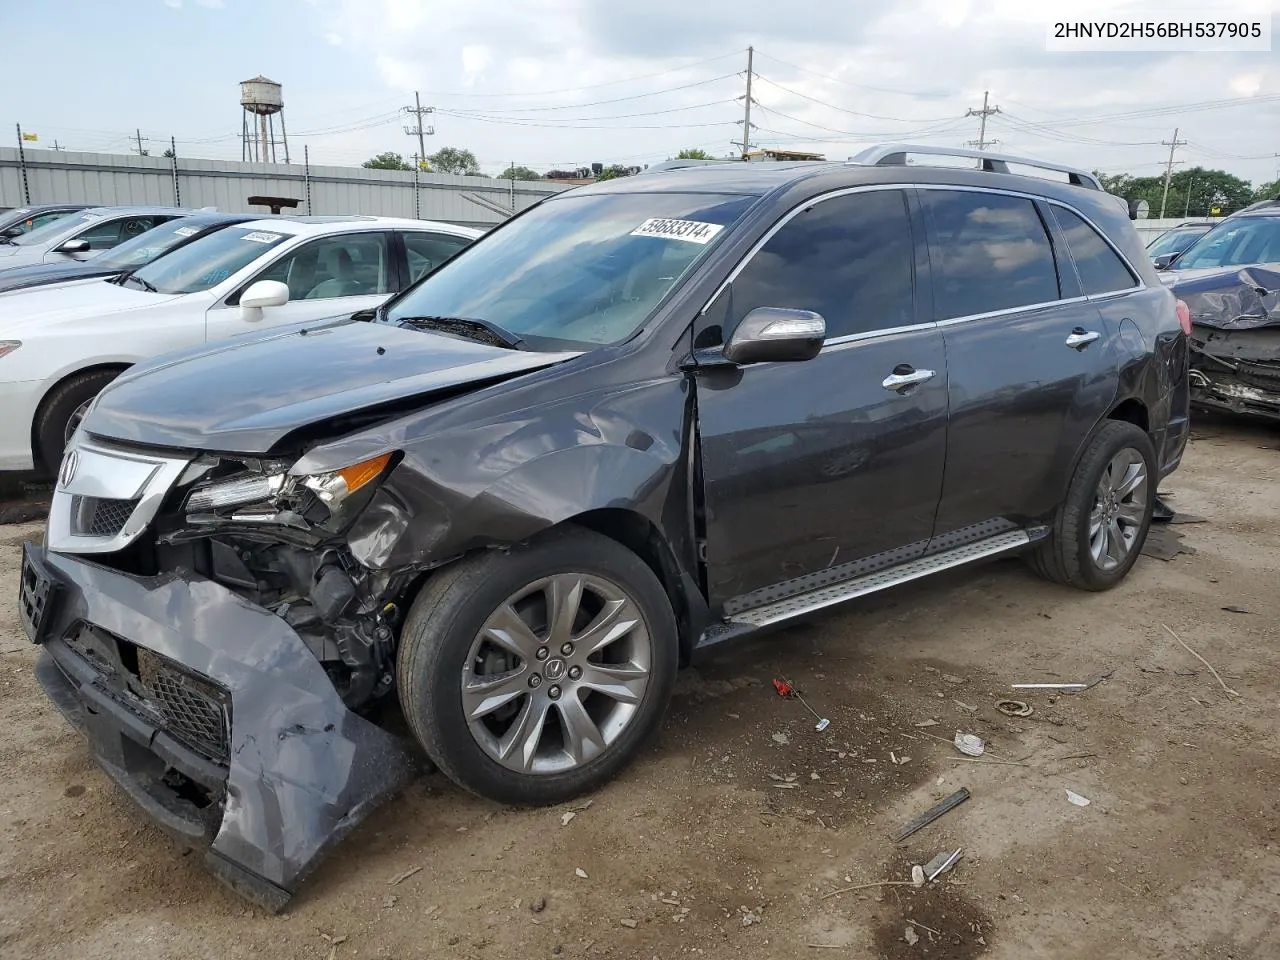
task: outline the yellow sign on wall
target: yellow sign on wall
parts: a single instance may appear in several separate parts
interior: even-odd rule
[[[24,132],[22,135],[22,140],[28,142],[38,142],[38,134],[34,133],[30,133]]]

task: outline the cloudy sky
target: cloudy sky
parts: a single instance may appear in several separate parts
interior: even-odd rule
[[[0,2],[8,75],[0,101],[0,121],[38,133],[41,145],[123,153],[137,127],[157,154],[176,136],[181,156],[240,158],[238,82],[261,73],[283,84],[291,151],[298,158],[305,142],[315,163],[355,164],[381,151],[416,152],[399,110],[420,89],[424,105],[436,107],[428,152],[445,145],[469,147],[492,174],[512,161],[541,170],[599,162],[641,163],[661,160],[688,146],[720,155],[740,138],[748,44],[756,47],[752,143],[819,150],[842,159],[871,141],[904,140],[955,146],[978,137],[978,120],[964,111],[981,105],[984,89],[1001,111],[987,123],[997,149],[1141,175],[1160,173],[1175,126],[1187,142],[1176,154],[1186,164],[1225,168],[1256,183],[1277,178],[1280,148],[1280,37],[1271,53],[1047,53],[1043,5],[1017,0],[811,0],[802,4],[765,0],[519,0],[49,0]],[[1054,20],[1137,10],[1173,11],[1173,4],[1060,0],[1051,6]],[[1187,7],[1211,20],[1216,8],[1260,0],[1203,1]]]

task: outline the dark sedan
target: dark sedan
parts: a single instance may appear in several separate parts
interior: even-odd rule
[[[87,208],[89,204],[77,203],[30,205],[4,210],[0,215],[0,243],[9,237],[17,236],[59,219]]]
[[[0,272],[0,293],[75,280],[113,277],[128,273],[199,237],[231,225],[257,219],[253,214],[199,213],[172,220],[145,232],[101,255],[86,261],[36,264]]]

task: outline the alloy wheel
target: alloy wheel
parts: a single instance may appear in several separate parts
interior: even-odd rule
[[[636,717],[648,686],[653,664],[653,640],[638,603],[616,584],[596,575],[565,573],[539,579],[513,594],[490,615],[472,643],[462,672],[461,702],[470,733],[488,756],[509,769],[535,775],[558,773],[584,765],[607,751]]]
[[[1108,463],[1097,484],[1094,503],[1089,516],[1089,531],[1090,551],[1095,564],[1103,571],[1115,570],[1127,559],[1145,522],[1148,505],[1148,480],[1146,463],[1139,451],[1127,446],[1117,452]]]

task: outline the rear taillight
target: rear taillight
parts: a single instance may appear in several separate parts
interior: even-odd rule
[[[1192,331],[1192,327],[1190,313],[1188,305],[1179,298],[1176,302],[1176,311],[1181,328],[1185,335],[1190,336]]]

